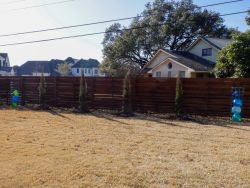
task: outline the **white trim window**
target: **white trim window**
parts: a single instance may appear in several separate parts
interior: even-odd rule
[[[156,72],[156,77],[161,77],[161,72],[159,71]]]
[[[179,71],[179,77],[181,78],[185,78],[185,76],[186,72],[184,71]]]
[[[205,48],[207,49],[202,49],[202,56],[212,56],[212,48]]]
[[[173,72],[169,71],[168,72],[168,78],[171,78],[171,73]]]

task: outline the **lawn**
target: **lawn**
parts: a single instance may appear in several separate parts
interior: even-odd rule
[[[225,121],[212,118],[195,122],[185,122],[168,120],[151,116],[139,115],[128,119],[97,112],[87,115],[82,115],[64,112],[44,112],[25,110],[13,110],[7,109],[0,111],[0,145],[1,149],[0,158],[0,187],[54,187],[164,187],[250,187],[250,126],[231,125]]]

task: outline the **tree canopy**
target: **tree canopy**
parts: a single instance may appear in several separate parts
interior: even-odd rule
[[[62,63],[64,64],[59,64],[56,70],[61,76],[69,76],[71,71],[71,66],[66,62]]]
[[[211,36],[213,37],[230,36],[231,31],[227,29],[223,23],[223,19],[218,15],[220,14],[205,9],[201,9],[190,0],[171,1],[167,0],[156,0],[152,3],[148,3],[141,15],[134,19],[128,27],[123,26],[120,24],[116,23],[107,28],[103,43],[103,51],[104,59],[102,69],[108,76],[112,72],[113,76],[115,73],[108,68],[116,67],[126,69],[131,67],[142,68],[154,54],[159,49],[181,50],[187,47],[195,39],[199,36]],[[116,72],[119,72],[119,68]]]
[[[246,21],[249,26],[250,24],[250,8],[248,11],[248,16],[246,17]]]
[[[217,77],[250,77],[250,30],[247,31],[247,32],[239,34],[234,36],[232,44],[229,45],[222,49],[219,53],[215,69],[215,73]]]

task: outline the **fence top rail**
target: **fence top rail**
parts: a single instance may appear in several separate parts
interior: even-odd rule
[[[250,82],[250,78],[181,78],[181,80],[187,81],[185,80],[192,81],[194,80],[199,81],[237,81]],[[22,79],[20,78],[37,79],[41,77],[42,76],[0,76],[0,79]],[[136,77],[138,78],[133,78],[131,79],[140,80],[176,80],[176,78],[166,78],[144,77]],[[125,79],[122,77],[84,77],[87,79],[108,80],[113,80],[111,79],[117,80]],[[59,79],[78,79],[81,77],[65,76],[67,77],[53,76],[45,76],[45,78],[52,79],[58,78]]]

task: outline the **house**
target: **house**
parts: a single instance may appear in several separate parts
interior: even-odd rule
[[[74,64],[71,69],[73,77],[74,76],[80,76],[82,72],[83,72],[86,77],[94,77],[105,76],[100,72],[99,67],[100,64],[99,61],[98,61],[94,59],[90,59],[86,60],[80,59],[82,60],[76,61],[78,62]]]
[[[0,76],[14,76],[15,74],[15,72],[13,68],[11,66],[10,68],[10,63],[9,58],[7,53],[0,53]]]
[[[103,76],[100,72],[99,68],[99,64],[101,64],[96,60],[95,59],[83,60],[84,59],[78,60],[71,57],[70,57],[65,60],[51,59],[53,60],[47,61],[28,61],[19,67],[17,69],[17,75],[22,76],[41,76],[42,74],[45,76],[60,76],[60,73],[57,71],[58,65],[66,63],[70,65],[71,69],[71,71],[69,76],[80,76],[81,74],[80,70],[84,70],[85,76]]]
[[[45,76],[58,76],[59,74],[56,70],[58,65],[63,63],[66,61],[61,60],[53,59],[50,61],[28,61],[22,65],[18,68],[17,75],[22,76],[41,76],[42,74]]]
[[[186,51],[173,51],[161,49],[157,52],[143,68],[143,73],[145,77],[176,77],[178,76],[188,78],[196,78],[209,77],[210,73],[213,69],[215,65],[217,56],[219,51],[224,47],[231,42],[231,40],[225,39],[208,38],[200,37],[193,43],[191,45]]]

